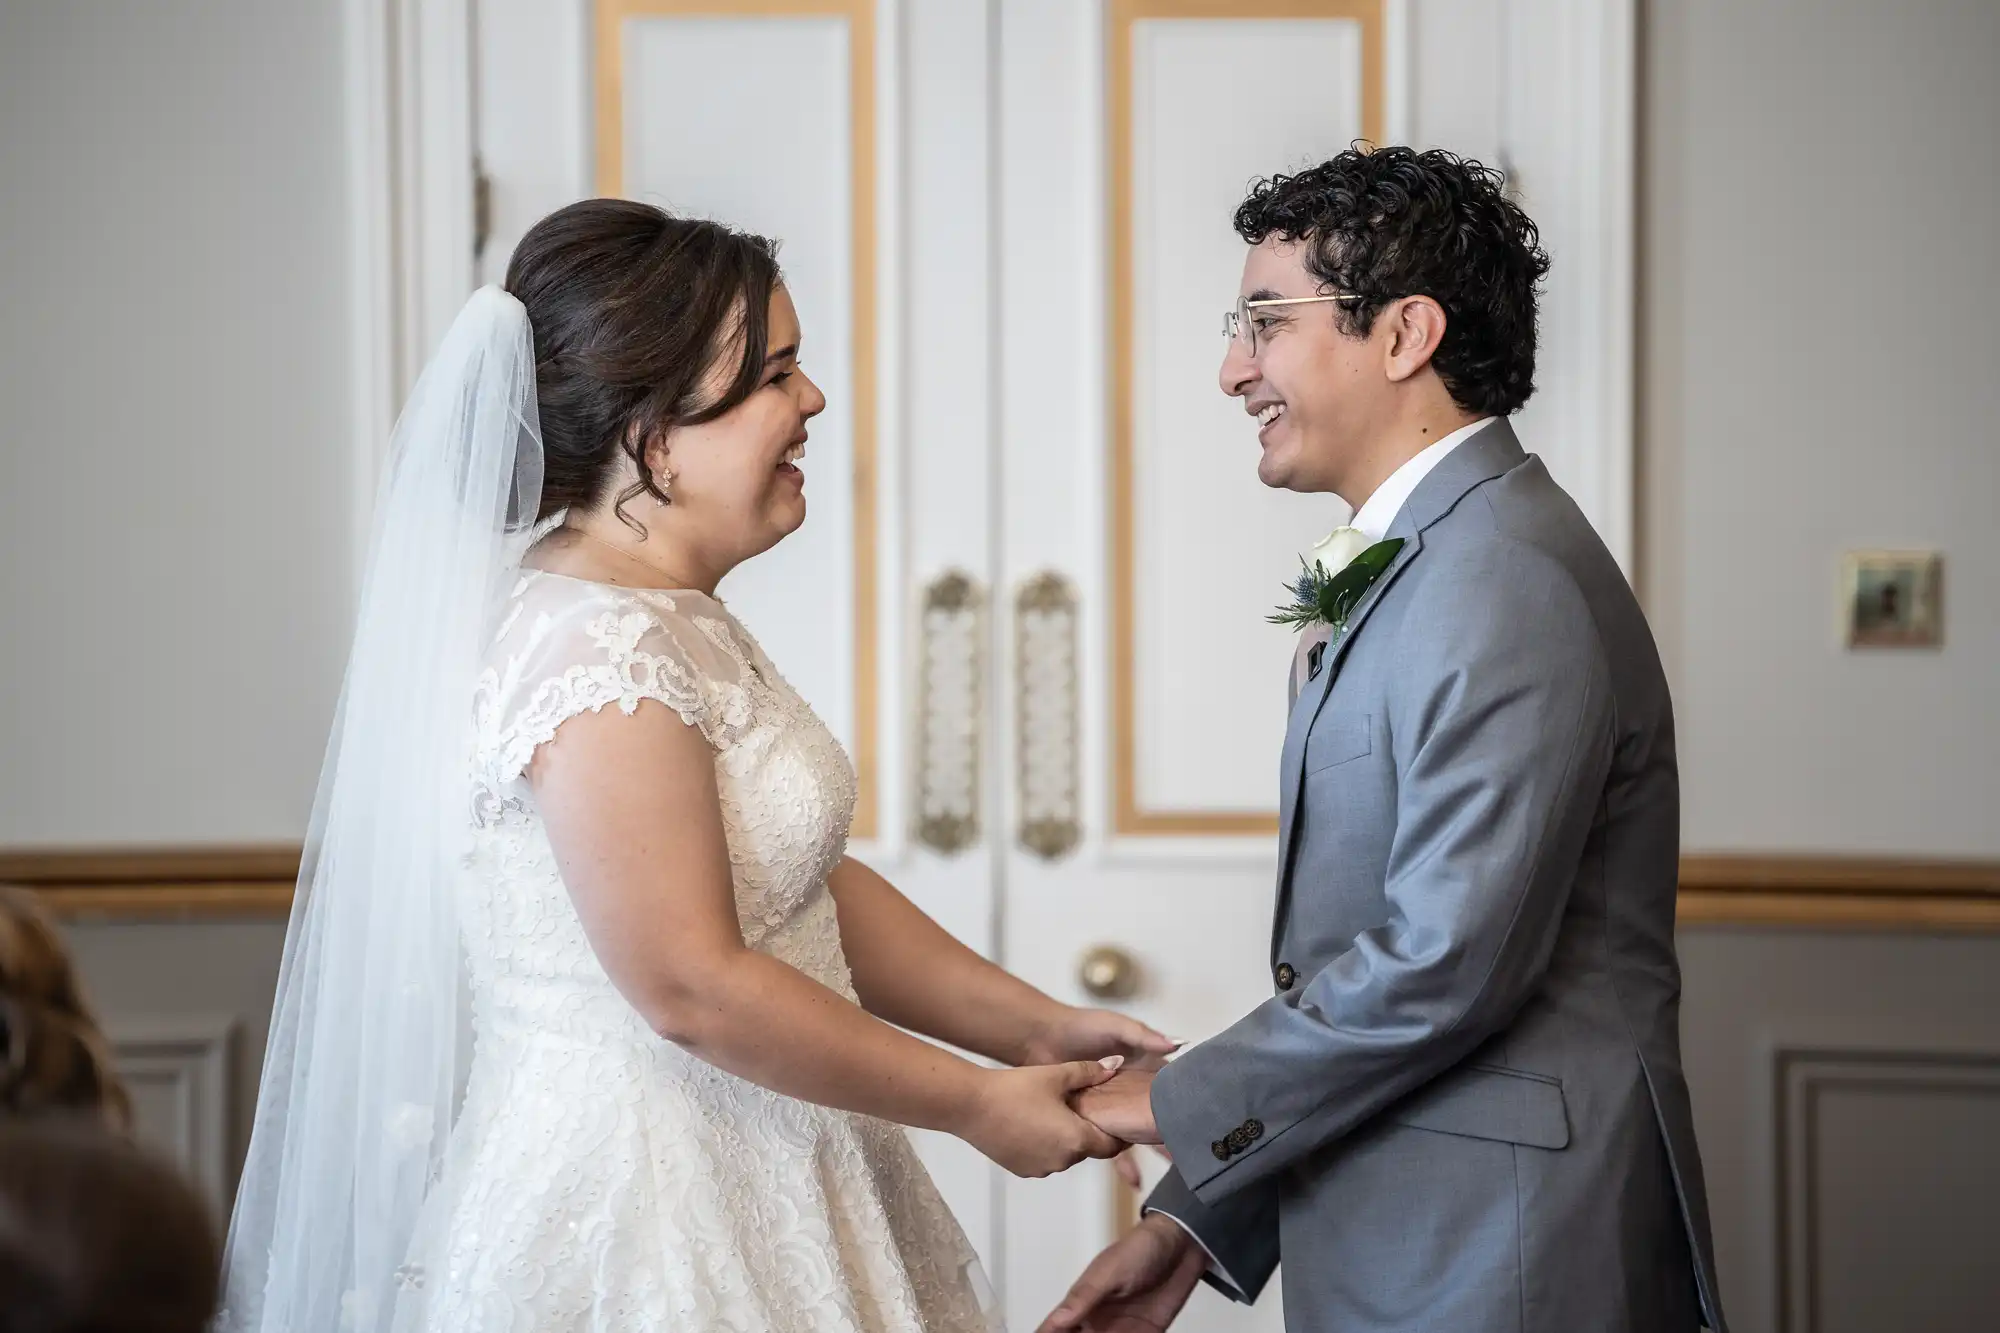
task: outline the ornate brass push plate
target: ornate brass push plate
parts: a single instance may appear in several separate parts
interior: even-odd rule
[[[916,783],[915,838],[923,846],[945,855],[960,853],[980,841],[980,775],[984,717],[982,690],[984,642],[984,598],[978,585],[966,574],[953,570],[938,577],[925,588],[921,610],[916,729]]]
[[[1022,585],[1016,596],[1018,793],[1020,846],[1046,860],[1056,860],[1072,852],[1080,841],[1077,598],[1069,582],[1053,571],[1040,574]]]

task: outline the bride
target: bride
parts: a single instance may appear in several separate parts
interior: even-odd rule
[[[801,329],[768,241],[628,201],[592,200],[559,210],[522,239],[504,285],[473,295],[411,397],[396,433],[349,667],[291,923],[253,1136],[228,1242],[223,1330],[964,1330],[990,1322],[975,1258],[899,1126],[952,1132],[1016,1174],[1043,1175],[1123,1147],[1075,1115],[1066,1100],[1128,1058],[1158,1058],[1174,1043],[1125,1016],[1061,1005],[958,944],[879,876],[844,854],[856,783],[841,747],[715,595],[720,579],[803,523],[807,424],[826,404],[801,365]],[[920,1033],[1011,1066],[992,1070],[909,1034]]]

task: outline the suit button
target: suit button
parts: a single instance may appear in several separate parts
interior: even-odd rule
[[[1216,1140],[1211,1145],[1212,1154],[1219,1160],[1226,1161],[1232,1154],[1232,1147],[1223,1140]]]
[[[1245,1121],[1240,1130],[1245,1139],[1245,1143],[1254,1142],[1263,1136],[1265,1129],[1261,1121],[1254,1119]]]
[[[1289,963],[1279,963],[1275,970],[1275,981],[1277,988],[1280,992],[1289,991],[1296,984],[1297,976],[1295,969]]]

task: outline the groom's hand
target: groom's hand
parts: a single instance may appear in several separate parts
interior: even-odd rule
[[[1066,1333],[1081,1329],[1093,1333],[1155,1333],[1166,1328],[1180,1311],[1207,1266],[1207,1256],[1179,1225],[1163,1215],[1153,1213],[1096,1257],[1041,1326],[1037,1333]]]
[[[1130,1143],[1158,1144],[1162,1142],[1151,1108],[1150,1095],[1154,1074],[1151,1070],[1122,1070],[1111,1078],[1077,1093],[1072,1100],[1078,1114],[1111,1137]]]

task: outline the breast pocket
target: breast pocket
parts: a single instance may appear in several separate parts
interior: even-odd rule
[[[1372,719],[1370,715],[1335,714],[1323,716],[1315,722],[1307,741],[1304,772],[1309,776],[1322,770],[1353,761],[1372,753]]]

